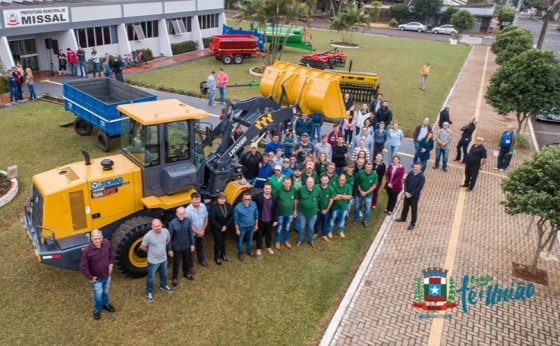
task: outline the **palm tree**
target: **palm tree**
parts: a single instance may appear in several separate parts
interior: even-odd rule
[[[335,30],[341,33],[342,41],[344,43],[353,43],[356,31],[360,28],[362,28],[362,32],[369,28],[370,15],[362,8],[359,8],[358,4],[348,4],[342,9],[337,17],[331,22],[331,29]]]
[[[249,21],[252,26],[256,24],[261,32],[265,35],[265,42],[269,42],[266,38],[267,27],[271,27],[270,34],[272,37],[269,43],[267,49],[269,53],[265,59],[265,64],[270,65],[281,58],[281,53],[280,48],[285,45],[291,31],[299,22],[307,24],[310,16],[310,4],[314,4],[315,0],[310,1],[294,0],[246,0],[242,3],[238,3],[236,6],[239,12],[233,17],[239,22],[243,20]]]

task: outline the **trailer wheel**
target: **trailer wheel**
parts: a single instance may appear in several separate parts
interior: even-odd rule
[[[79,117],[78,117],[74,120],[73,125],[74,129],[77,134],[81,136],[88,136],[92,134],[93,127],[92,124]]]
[[[151,224],[152,218],[143,216],[141,217],[135,217],[127,220],[117,228],[111,240],[111,244],[115,254],[115,266],[124,275],[135,278],[144,277],[147,273],[147,253],[139,249],[144,236],[151,228]]]
[[[110,136],[106,133],[102,131],[99,131],[97,135],[97,142],[98,146],[102,151],[107,152],[111,150],[111,140]]]
[[[233,57],[233,62],[239,65],[240,64],[243,62],[243,56],[242,56],[238,54]]]
[[[222,57],[222,62],[227,65],[232,63],[232,57],[228,55],[226,55]]]

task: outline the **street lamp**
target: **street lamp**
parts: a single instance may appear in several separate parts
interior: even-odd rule
[[[554,0],[551,0],[551,4],[548,8],[543,19],[543,23],[536,47],[537,49],[541,49],[543,43],[547,28],[550,17],[557,11],[559,6],[560,6],[560,1],[554,3]]]

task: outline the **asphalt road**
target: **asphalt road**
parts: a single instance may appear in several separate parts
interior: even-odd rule
[[[555,143],[560,143],[560,123],[544,122],[536,121],[535,117],[531,117],[530,121],[533,127],[537,143],[540,149],[541,148],[548,144]],[[555,23],[549,22],[543,43],[542,49],[545,50],[551,51],[558,57],[560,57],[560,31],[556,31],[557,24]],[[526,28],[531,31],[534,37],[535,43],[537,42],[542,26],[542,22],[536,19],[528,17],[519,17],[517,20],[517,25]]]

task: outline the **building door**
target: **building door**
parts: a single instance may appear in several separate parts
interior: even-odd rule
[[[33,37],[33,39],[28,39],[9,41],[10,48],[14,61],[20,61],[24,69],[29,68],[34,71],[39,70],[39,63],[37,49],[36,41]]]

